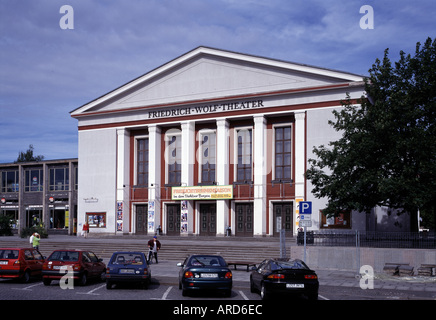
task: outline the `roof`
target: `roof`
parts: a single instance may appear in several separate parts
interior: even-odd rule
[[[200,46],[95,99],[70,112],[72,117],[77,117],[104,112],[110,112],[162,105],[185,103],[251,94],[264,94],[305,87],[342,83],[363,82],[363,76],[345,72],[302,64],[202,46]]]

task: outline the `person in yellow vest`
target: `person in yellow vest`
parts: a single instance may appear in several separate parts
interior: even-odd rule
[[[40,240],[40,235],[37,233],[35,233],[33,237],[32,244],[33,248],[37,250],[39,250]]]

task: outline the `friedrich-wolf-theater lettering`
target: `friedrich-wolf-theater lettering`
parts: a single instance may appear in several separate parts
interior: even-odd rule
[[[148,116],[149,119],[162,118],[199,114],[212,113],[237,110],[250,109],[264,107],[263,100],[251,100],[249,101],[243,101],[231,102],[219,104],[210,104],[192,107],[184,107],[162,110],[153,111],[149,111]]]

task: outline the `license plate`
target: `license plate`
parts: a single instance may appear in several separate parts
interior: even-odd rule
[[[135,272],[135,270],[133,269],[120,269],[119,272],[121,274],[134,274]]]
[[[68,266],[64,265],[66,266],[53,266],[53,269],[56,270],[67,270]]]
[[[286,288],[304,288],[304,284],[286,284]]]
[[[203,278],[218,278],[218,274],[216,273],[202,273],[201,276]]]
[[[8,261],[0,261],[0,265],[7,265],[8,263]]]

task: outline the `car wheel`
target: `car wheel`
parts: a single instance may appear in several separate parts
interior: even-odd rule
[[[24,283],[28,283],[30,280],[30,271],[28,270],[26,270],[23,276],[22,281]]]
[[[106,281],[106,270],[103,270],[100,276],[100,280],[103,282]]]
[[[108,281],[106,283],[106,289],[110,290],[111,288],[112,290],[112,283]]]
[[[187,295],[188,297],[188,290],[187,290],[182,287],[182,296],[186,297]]]
[[[260,296],[261,294],[261,299],[263,300],[267,300],[269,297],[269,293],[268,293],[266,288],[263,282],[261,285]]]
[[[43,283],[45,286],[49,286],[51,283],[51,279],[47,279],[45,278],[43,279]]]
[[[250,276],[250,292],[253,293],[257,292],[257,289],[256,289],[252,279]]]
[[[85,286],[87,283],[87,274],[85,273],[83,273],[79,280],[79,285],[81,286]]]

